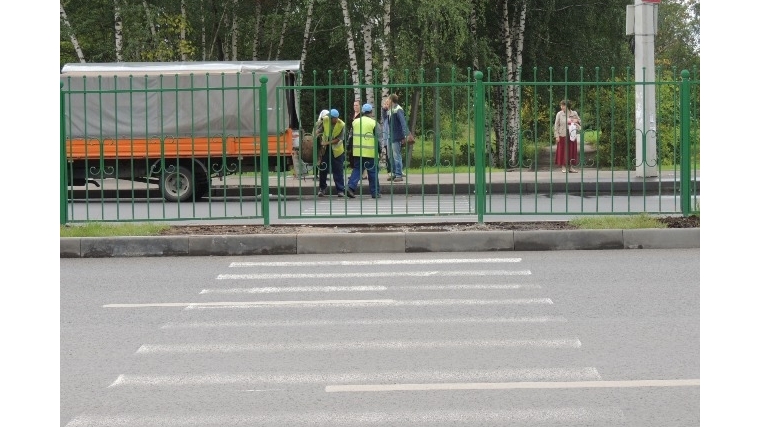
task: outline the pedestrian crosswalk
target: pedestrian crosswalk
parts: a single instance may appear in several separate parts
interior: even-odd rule
[[[604,377],[585,354],[582,339],[554,300],[552,287],[535,278],[534,270],[541,264],[506,255],[467,258],[435,254],[410,259],[390,258],[314,261],[293,257],[286,261],[236,260],[220,264],[213,279],[198,282],[195,295],[183,295],[181,302],[104,303],[103,310],[137,310],[149,307],[167,311],[163,322],[136,347],[130,363],[104,387],[101,404],[72,418],[66,427],[93,427],[121,425],[162,426],[438,426],[481,425],[628,426],[623,406],[567,392],[577,388],[686,387],[695,383],[616,381]]]

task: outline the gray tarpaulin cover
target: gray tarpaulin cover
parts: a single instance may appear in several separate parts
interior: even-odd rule
[[[182,136],[258,135],[260,123],[258,111],[260,76],[268,77],[267,121],[270,134],[282,132],[289,126],[288,109],[285,90],[274,88],[285,86],[285,72],[299,72],[299,61],[228,61],[224,62],[126,63],[84,63],[66,64],[61,71],[62,90],[64,94],[66,137],[95,139]]]

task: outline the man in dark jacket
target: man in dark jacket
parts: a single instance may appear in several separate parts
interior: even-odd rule
[[[410,142],[412,139],[407,123],[403,109],[398,104],[398,96],[395,94],[390,94],[390,106],[388,116],[391,145],[390,156],[390,161],[392,165],[392,173],[388,179],[390,181],[399,182],[403,181],[403,175],[402,171],[403,167],[402,160],[401,149],[403,142]]]

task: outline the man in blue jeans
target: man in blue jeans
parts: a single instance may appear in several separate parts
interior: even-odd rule
[[[378,144],[379,130],[376,122],[372,117],[372,112],[373,108],[371,104],[364,104],[361,109],[362,115],[357,119],[353,120],[351,127],[351,137],[353,141],[354,159],[353,168],[347,185],[346,194],[348,198],[354,198],[361,180],[362,171],[366,170],[368,175],[369,187],[372,198],[380,198],[379,186],[377,174],[378,169],[376,163],[378,151]]]
[[[404,111],[398,104],[398,94],[390,94],[390,107],[388,113],[389,130],[391,137],[391,146],[390,161],[392,164],[392,172],[387,181],[402,182],[404,176],[402,172],[403,166],[402,162],[401,147],[403,142],[408,142],[412,139],[411,134],[408,128],[405,116]]]
[[[319,142],[321,157],[317,166],[319,173],[319,188],[318,197],[324,197],[327,192],[327,175],[331,172],[336,191],[338,197],[344,197],[344,168],[345,156],[343,140],[344,123],[339,117],[339,111],[331,108],[330,112],[319,121],[315,131],[316,139]]]

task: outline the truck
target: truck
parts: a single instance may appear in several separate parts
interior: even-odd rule
[[[261,172],[264,161],[271,169],[286,170],[293,163],[303,134],[298,117],[297,73],[300,69],[300,61],[231,61],[201,62],[153,62],[75,63],[63,65],[61,72],[61,108],[62,144],[66,159],[65,175],[69,186],[100,185],[104,179],[117,179],[156,184],[166,202],[180,202],[197,200],[208,195],[212,179],[245,172]],[[261,76],[266,76],[267,98],[265,106],[260,105]],[[261,108],[266,108],[267,133],[261,138]],[[262,159],[262,139],[266,142],[267,158]]]

